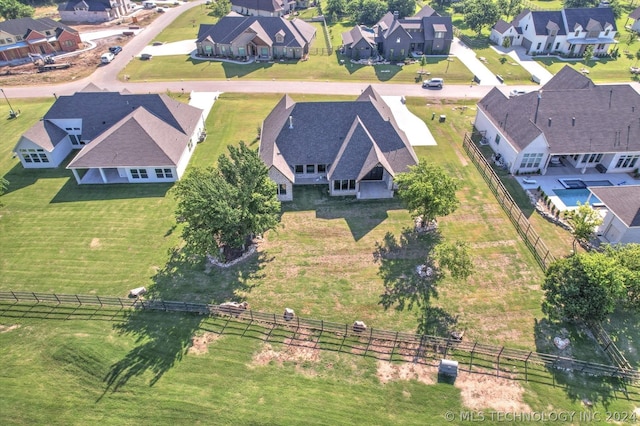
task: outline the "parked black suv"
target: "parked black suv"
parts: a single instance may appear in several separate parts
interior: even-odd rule
[[[112,54],[116,55],[122,51],[122,47],[120,46],[113,46],[109,48],[109,50]]]

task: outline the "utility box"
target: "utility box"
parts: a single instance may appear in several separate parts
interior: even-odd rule
[[[458,369],[458,362],[453,360],[441,359],[439,367],[438,374],[454,378],[457,377]]]

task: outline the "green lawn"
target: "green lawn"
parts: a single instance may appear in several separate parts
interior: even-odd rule
[[[53,100],[18,100],[12,101],[24,114],[2,125],[7,136],[0,141],[0,173],[12,183],[0,209],[0,291],[9,290],[125,296],[132,287],[147,286],[153,295],[164,299],[214,303],[233,298],[248,300],[255,310],[278,313],[287,305],[299,315],[341,322],[361,319],[376,328],[415,331],[420,315],[415,311],[384,310],[379,303],[384,281],[412,272],[425,256],[432,239],[402,238],[412,219],[396,200],[357,202],[350,198],[329,199],[323,187],[296,188],[294,203],[284,203],[282,227],[265,235],[257,254],[245,263],[220,271],[176,254],[180,241],[168,185],[77,186],[69,170],[24,170],[9,154],[19,135],[41,117]],[[433,369],[425,373],[429,386],[415,380],[395,380],[383,385],[378,378],[383,368],[370,358],[337,353],[290,353],[275,343],[270,349],[254,338],[225,335],[217,340],[208,333],[220,331],[220,320],[188,315],[113,312],[82,315],[82,308],[61,319],[44,305],[16,313],[16,307],[0,309],[0,387],[0,420],[4,424],[53,424],[226,423],[352,424],[445,424],[444,411],[495,409],[497,403],[477,389],[469,401],[463,378],[455,387],[436,383]],[[438,287],[439,297],[431,301],[429,318],[433,329],[445,329],[447,321],[457,321],[457,328],[465,329],[467,340],[556,353],[550,341],[561,326],[542,327],[540,280],[543,274],[461,147],[462,134],[469,130],[475,111],[461,103],[409,98],[408,107],[428,123],[439,145],[415,150],[424,161],[435,161],[461,181],[459,210],[440,221],[440,234],[448,240],[462,239],[472,245],[477,272],[466,283],[445,279]],[[222,95],[207,120],[208,138],[197,147],[190,167],[211,165],[227,145],[242,140],[257,148],[257,126],[279,99],[279,95]],[[514,398],[534,410],[582,410],[581,398],[589,397],[599,410],[633,410],[632,404],[616,396],[609,384],[594,390],[582,377],[556,372],[561,388],[510,381],[495,399]],[[573,354],[585,359],[602,361],[587,337],[570,327]],[[395,239],[399,244],[396,255],[380,264],[373,261],[377,245]],[[213,338],[206,354],[187,353],[194,336]],[[489,376],[476,376],[488,389],[500,385]],[[431,121],[432,114],[447,114],[447,123]],[[295,101],[327,98],[295,95]],[[6,116],[7,109],[0,106],[0,116]]]
[[[194,7],[188,10],[175,19],[172,24],[167,27],[159,34],[154,38],[153,42],[173,42],[191,39],[196,39],[200,24],[215,24],[218,19],[210,15],[211,9],[202,4],[202,5]]]

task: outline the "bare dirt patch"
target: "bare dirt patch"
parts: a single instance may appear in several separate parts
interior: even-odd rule
[[[391,381],[395,381],[402,380],[406,381],[411,380],[416,380],[422,383],[429,385],[437,383],[437,368],[435,367],[422,364],[412,363],[405,363],[397,364],[386,361],[377,361],[377,371],[376,375],[381,383],[385,384]]]
[[[90,248],[93,249],[95,249],[101,247],[101,243],[99,238],[93,238],[90,244]]]
[[[304,341],[287,339],[283,342],[287,345],[283,350],[275,350],[269,343],[265,343],[261,351],[254,355],[253,360],[253,365],[263,366],[275,361],[279,366],[286,362],[302,363],[303,362],[320,362],[320,350],[315,347],[316,341]]]
[[[455,386],[460,389],[463,403],[466,407],[472,410],[478,410],[490,408],[497,411],[510,412],[532,412],[531,408],[523,400],[524,389],[518,381],[492,376],[494,375],[475,374],[459,372],[455,382]]]
[[[192,339],[191,345],[188,350],[188,354],[196,355],[200,355],[204,354],[208,352],[208,346],[213,342],[218,340],[221,336],[218,334],[211,332],[206,332],[203,334],[198,336],[194,336]]]
[[[0,323],[0,333],[4,333],[9,332],[20,327],[21,326],[16,324],[8,326],[6,325],[1,325]]]

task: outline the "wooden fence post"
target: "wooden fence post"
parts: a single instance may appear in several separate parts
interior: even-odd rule
[[[497,356],[497,369],[496,376],[499,377],[500,363],[500,358],[502,353],[504,349],[504,346],[503,346]]]
[[[530,357],[532,353],[531,351],[525,360],[525,381],[528,381],[528,362]]]

